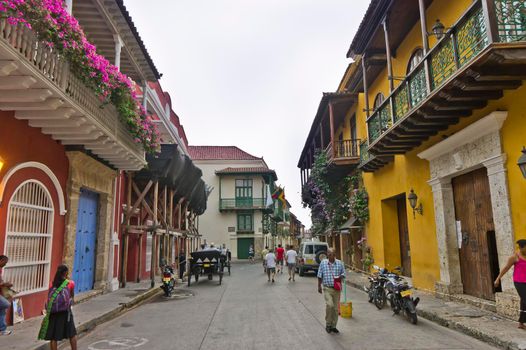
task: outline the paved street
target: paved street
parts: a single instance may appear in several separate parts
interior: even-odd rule
[[[324,329],[324,304],[322,296],[316,292],[316,281],[315,276],[297,277],[295,283],[288,282],[285,274],[279,276],[275,284],[268,284],[260,265],[234,264],[231,277],[226,276],[221,287],[216,282],[204,280],[179,293],[191,292],[195,295],[188,297],[181,296],[167,301],[161,297],[97,328],[79,341],[80,349],[100,350],[107,349],[305,349],[495,349],[481,342],[422,319],[416,327],[400,317],[394,317],[387,308],[380,311],[367,302],[365,294],[355,289],[348,289],[347,294],[353,302],[353,319],[339,319],[338,327],[342,334],[337,335],[327,334]]]

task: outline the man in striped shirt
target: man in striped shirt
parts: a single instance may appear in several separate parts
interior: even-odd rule
[[[334,249],[329,248],[327,252],[328,258],[321,261],[318,270],[318,292],[321,294],[323,292],[326,304],[326,329],[327,333],[340,333],[336,327],[338,319],[338,306],[340,298],[340,290],[335,289],[334,286],[335,280],[340,281],[340,284],[345,275],[345,271],[343,263],[335,258],[335,254]]]

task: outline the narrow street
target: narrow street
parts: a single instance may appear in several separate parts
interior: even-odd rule
[[[422,319],[416,327],[400,317],[393,316],[387,307],[381,312],[367,302],[365,293],[348,287],[347,295],[353,302],[353,319],[339,319],[338,328],[342,332],[338,335],[327,334],[324,329],[324,304],[322,296],[316,292],[316,277],[312,274],[302,277],[296,276],[296,283],[287,282],[286,273],[279,276],[274,284],[267,283],[260,264],[234,263],[231,276],[226,275],[220,287],[216,275],[213,281],[203,280],[187,289],[180,290],[178,296],[170,300],[158,297],[150,303],[133,310],[114,320],[98,327],[79,341],[79,349],[87,350],[120,349],[328,349],[495,349],[486,344]],[[187,297],[188,291],[194,295]]]

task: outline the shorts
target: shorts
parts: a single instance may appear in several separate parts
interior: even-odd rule
[[[287,265],[289,270],[293,270],[295,269],[295,265],[297,264],[293,263],[288,263]]]
[[[275,267],[269,267],[271,268],[267,268],[267,273],[275,273],[276,269]]]
[[[284,264],[284,260],[277,260],[277,264],[283,266]]]

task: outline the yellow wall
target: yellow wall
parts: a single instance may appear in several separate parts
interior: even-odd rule
[[[526,86],[513,91],[506,91],[503,98],[497,101],[490,102],[486,108],[477,111],[470,117],[462,119],[459,123],[431,138],[421,146],[404,155],[396,156],[394,161],[373,173],[365,173],[363,177],[369,196],[370,220],[366,226],[369,245],[372,249],[375,264],[392,267],[400,265],[400,258],[396,204],[392,197],[408,193],[412,187],[423,205],[423,215],[416,214],[415,219],[407,201],[407,212],[412,265],[413,281],[418,288],[433,290],[435,282],[439,280],[440,271],[437,245],[433,195],[430,186],[427,182],[430,178],[429,163],[417,157],[418,153],[443,140],[443,135],[449,135],[464,128],[495,110],[508,110],[508,117],[501,131],[504,151],[507,155],[507,169],[513,226],[515,231],[515,239],[526,238],[526,182],[516,164],[521,152],[522,145],[526,145]],[[446,27],[452,26],[471,4],[472,0],[435,0],[427,10],[428,33],[438,17]],[[396,57],[392,59],[394,76],[405,76],[408,62],[411,55],[417,47],[422,47],[420,23],[416,23],[396,51]],[[364,95],[360,94],[357,105],[347,115],[344,126],[345,137],[350,135],[348,129],[350,116],[356,111],[357,117],[358,138],[367,139]],[[372,109],[376,94],[381,91],[386,97],[390,94],[386,67],[369,88],[369,104]],[[436,39],[431,35],[429,39],[431,47],[436,43]],[[395,81],[395,86],[400,82]]]

